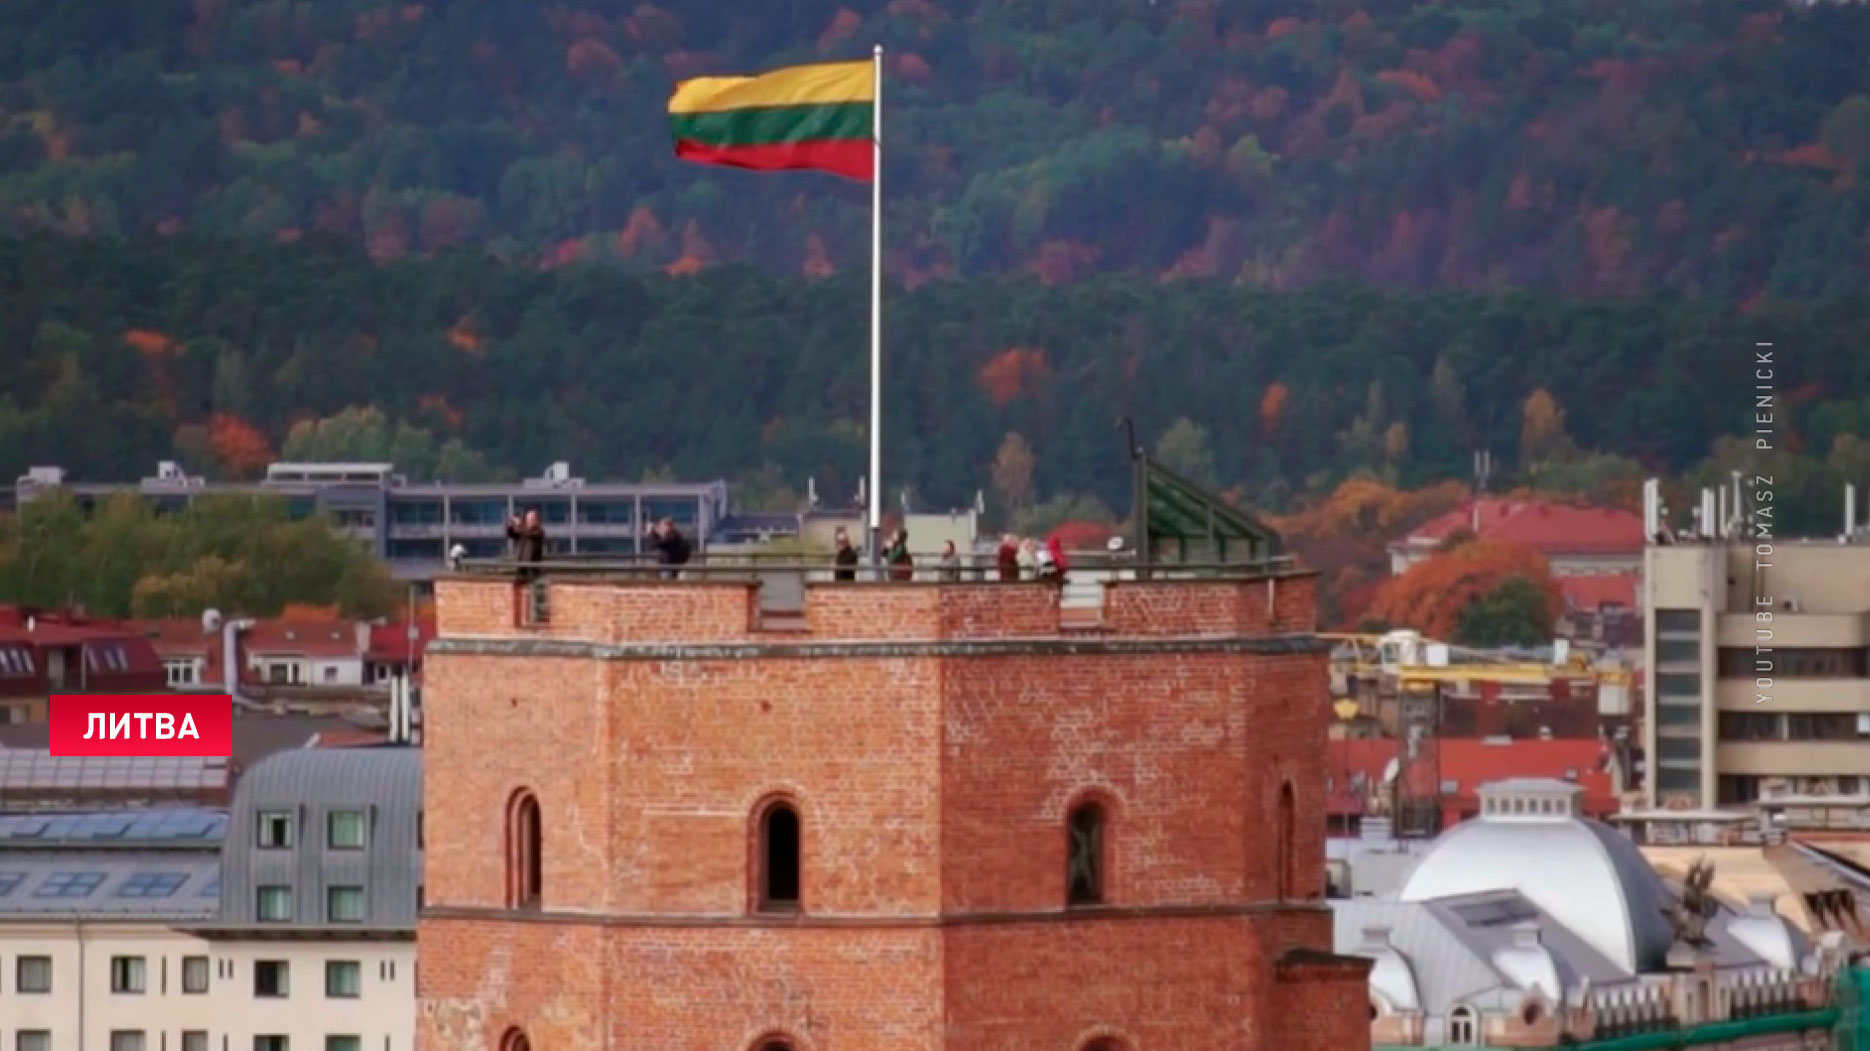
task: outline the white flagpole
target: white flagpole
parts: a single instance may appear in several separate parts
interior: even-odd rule
[[[882,192],[883,163],[882,142],[883,49],[879,43],[873,50],[873,94],[872,253],[871,309],[869,463],[867,493],[867,505],[869,544],[873,561],[880,560],[882,552],[880,532],[882,506],[885,501],[882,474]]]

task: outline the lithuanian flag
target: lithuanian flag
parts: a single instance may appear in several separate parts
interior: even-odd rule
[[[764,170],[821,170],[864,181],[873,179],[873,146],[874,64],[868,61],[793,66],[755,76],[698,78],[680,82],[668,103],[677,156],[692,162]]]

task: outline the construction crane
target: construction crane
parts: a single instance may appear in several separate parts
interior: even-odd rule
[[[1425,638],[1416,631],[1399,630],[1381,634],[1321,634],[1338,644],[1331,653],[1333,689],[1341,697],[1360,697],[1360,685],[1366,683],[1380,692],[1431,692],[1445,683],[1465,692],[1471,683],[1548,687],[1555,679],[1587,679],[1603,682],[1605,673],[1596,667],[1587,655],[1574,652],[1564,639],[1555,643],[1552,660],[1522,659],[1509,655],[1463,647]]]

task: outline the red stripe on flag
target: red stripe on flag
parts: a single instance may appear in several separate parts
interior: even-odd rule
[[[730,166],[763,171],[801,170],[819,170],[866,182],[873,178],[873,143],[869,139],[829,140],[727,147],[712,146],[679,139],[675,145],[676,156],[694,163]]]

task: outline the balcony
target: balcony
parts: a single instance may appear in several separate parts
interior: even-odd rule
[[[1870,644],[1870,614],[1800,613],[1774,610],[1772,622],[1758,622],[1754,613],[1722,613],[1719,618],[1717,636],[1719,647],[1750,647],[1768,645],[1778,648],[1859,648]],[[1772,634],[1770,641],[1756,633],[1760,629],[1770,630]]]
[[[1723,711],[1823,713],[1851,712],[1870,712],[1870,679],[1852,678],[1823,679],[1817,678],[1774,678],[1771,688],[1757,689],[1753,679],[1722,678],[1718,680],[1715,690],[1716,707]]]

